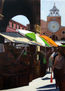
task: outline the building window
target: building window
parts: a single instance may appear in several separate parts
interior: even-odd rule
[[[19,29],[19,25],[17,25],[17,29]]]
[[[14,28],[13,23],[12,24],[12,28]]]
[[[24,30],[24,27],[21,28]]]
[[[62,34],[65,34],[65,31],[62,31]]]
[[[19,28],[20,30],[20,26],[19,24]]]

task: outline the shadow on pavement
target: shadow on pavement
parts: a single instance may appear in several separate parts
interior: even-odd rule
[[[49,84],[51,85],[47,85],[42,87],[37,88],[37,91],[55,91],[59,91],[59,88],[56,89],[55,86],[56,88],[55,84]],[[53,90],[53,88],[54,88],[54,89]],[[47,90],[45,90],[45,89],[46,89]]]

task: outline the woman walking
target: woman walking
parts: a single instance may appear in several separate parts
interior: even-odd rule
[[[56,82],[56,87],[59,86],[60,91],[65,91],[65,60],[63,52],[59,50],[58,53],[59,54],[55,57],[54,66],[53,64],[54,75]]]

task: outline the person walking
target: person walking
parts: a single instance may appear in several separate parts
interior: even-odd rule
[[[65,85],[64,87],[65,81],[65,58],[63,53],[60,49],[58,52],[58,54],[55,58],[55,60],[53,66],[54,75],[56,82],[56,87],[59,86],[60,91],[65,91]],[[64,81],[64,85],[63,83]]]

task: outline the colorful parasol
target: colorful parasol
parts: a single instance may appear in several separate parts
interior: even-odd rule
[[[33,32],[25,30],[17,29],[16,31],[18,32],[29,39],[30,40],[37,42],[41,44],[43,45],[41,46],[45,46],[45,42],[37,35]]]
[[[17,29],[16,31],[18,32],[29,39],[33,41],[37,42],[41,44],[41,46],[51,47],[52,46],[57,47],[58,45],[50,38],[46,36],[41,35],[37,35],[36,33],[26,30]]]

